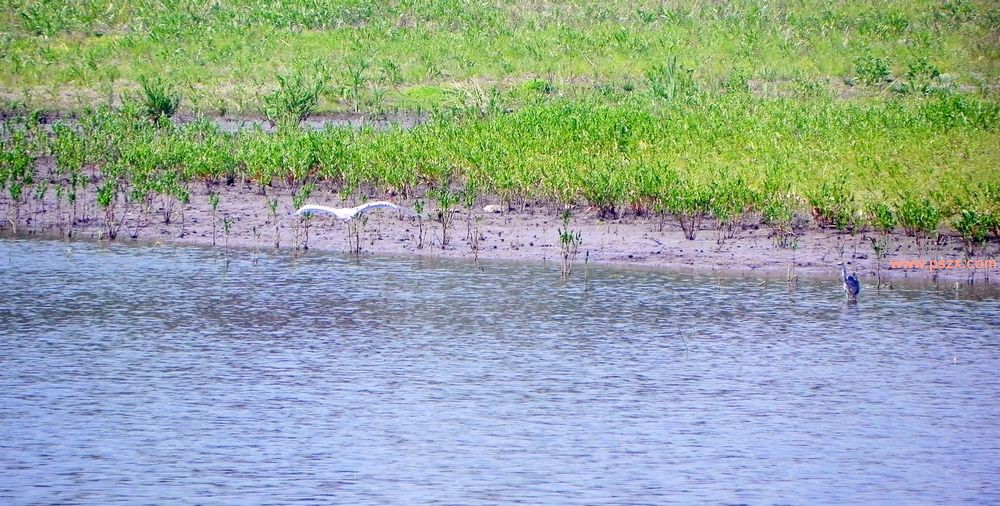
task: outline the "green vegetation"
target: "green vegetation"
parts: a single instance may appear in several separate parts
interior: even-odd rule
[[[623,1],[544,4],[525,2],[295,0],[274,4],[249,0],[109,3],[13,0],[0,9],[0,96],[8,117],[0,125],[0,185],[8,202],[7,220],[16,225],[23,206],[52,194],[85,220],[101,209],[109,238],[116,236],[130,210],[160,208],[168,222],[199,185],[246,185],[265,196],[278,187],[303,195],[315,187],[362,198],[387,193],[434,203],[445,247],[456,205],[472,208],[481,196],[498,197],[505,206],[531,201],[592,205],[604,219],[651,213],[676,220],[690,240],[695,238],[705,219],[715,222],[720,244],[747,223],[768,226],[778,247],[794,247],[802,216],[811,215],[819,226],[854,232],[871,228],[885,235],[897,227],[921,239],[935,237],[941,225],[953,227],[971,247],[1000,232],[1000,135],[1000,104],[997,99],[1000,17],[986,0],[773,3],[757,0],[697,4]],[[428,120],[412,129],[303,129],[300,121],[316,113],[347,110],[377,115],[393,110],[419,111]],[[231,113],[266,117],[277,126],[274,134],[255,129],[224,133],[210,116]],[[73,119],[42,126],[40,107],[72,114]],[[78,194],[93,183],[96,202],[78,202]],[[276,221],[276,200],[264,200]],[[179,122],[166,119],[178,114],[196,119]]]
[[[324,80],[316,78],[311,80],[300,73],[296,73],[289,76],[278,76],[279,88],[273,92],[263,97],[264,111],[265,116],[274,124],[285,123],[298,124],[314,112],[317,106],[320,94],[324,87]]]
[[[747,94],[726,94],[667,104],[654,97],[550,99],[511,112],[482,116],[480,110],[441,112],[415,129],[379,131],[338,128],[312,132],[290,125],[271,135],[256,129],[226,134],[208,119],[185,124],[151,124],[139,108],[116,111],[104,107],[82,115],[75,129],[59,122],[50,134],[36,121],[6,122],[1,180],[15,203],[30,198],[33,181],[43,181],[71,196],[91,173],[100,186],[97,199],[112,224],[130,208],[153,200],[182,202],[196,183],[247,184],[266,194],[274,185],[302,192],[316,184],[346,197],[398,193],[412,198],[424,195],[437,202],[446,245],[453,207],[481,195],[494,195],[515,206],[528,200],[592,204],[611,218],[623,210],[664,212],[673,215],[692,239],[703,219],[713,216],[724,229],[747,217],[759,216],[781,239],[791,234],[794,213],[811,209],[819,225],[840,228],[886,227],[890,216],[908,233],[923,238],[933,237],[943,220],[949,222],[966,210],[984,216],[997,216],[1000,173],[995,167],[1000,151],[996,130],[1000,123],[1000,105],[959,94],[870,102],[847,102],[829,98],[760,98]],[[43,167],[37,177],[24,167]]]
[[[680,86],[687,72],[705,90],[740,88],[750,81],[770,89],[783,89],[784,84],[821,82],[826,89],[843,91],[842,82],[870,83],[868,93],[884,91],[886,78],[905,79],[912,69],[926,76],[924,62],[957,85],[992,86],[1000,76],[999,16],[992,0],[795,1],[742,0],[727,2],[594,1],[547,3],[524,0],[473,2],[466,0],[289,0],[271,3],[258,0],[101,2],[93,0],[10,0],[0,8],[0,87],[10,107],[71,109],[103,102],[111,95],[137,87],[142,76],[163,76],[184,91],[187,113],[263,115],[260,98],[278,87],[276,75],[316,74],[328,81],[316,110],[429,109],[453,104],[462,97],[453,93],[456,82],[465,87],[479,81],[531,97],[539,79],[548,93],[589,93],[604,86],[635,90],[647,74],[656,90],[666,70]]]
[[[564,211],[562,215],[563,226],[558,231],[561,253],[561,274],[563,278],[567,278],[572,274],[572,270],[575,260],[583,241],[581,231],[573,231],[569,228],[572,215],[570,211]]]
[[[172,86],[164,82],[159,78],[150,79],[143,76],[139,78],[140,92],[135,98],[151,121],[156,122],[173,116],[179,108],[181,97]]]

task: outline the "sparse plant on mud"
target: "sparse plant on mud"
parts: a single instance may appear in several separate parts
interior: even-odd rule
[[[224,244],[224,250],[227,260],[229,256],[229,241],[231,230],[232,232],[233,220],[229,216],[225,216],[222,223],[223,227],[225,241]]]
[[[582,243],[582,233],[579,231],[571,231],[569,227],[572,215],[570,211],[566,210],[562,215],[563,227],[558,229],[561,252],[561,275],[565,278],[571,275],[576,256]]]
[[[295,233],[296,237],[296,249],[299,249],[298,240],[301,234],[301,249],[308,250],[308,241],[309,225],[312,215],[307,214],[302,216],[298,216]],[[305,203],[311,195],[315,188],[315,184],[309,183],[302,186],[293,196],[292,200],[293,208],[299,209],[305,205]]]
[[[212,217],[212,243],[214,247],[216,244],[216,226],[218,219],[218,210],[220,202],[220,198],[218,194],[213,192],[208,195],[208,201],[210,205],[211,209]]]
[[[478,191],[476,187],[476,183],[474,179],[470,178],[461,194],[462,203],[466,210],[466,219],[467,231],[466,240],[470,242],[473,238],[473,221],[478,195]]]
[[[177,185],[172,188],[171,192],[178,203],[180,216],[180,229],[179,233],[182,238],[185,235],[186,217],[185,209],[190,203],[190,192],[186,185]]]
[[[480,247],[479,243],[482,237],[481,227],[482,221],[482,216],[476,216],[475,220],[475,224],[472,228],[468,240],[469,247],[473,254],[475,262],[478,262],[479,258],[478,256]]]
[[[741,221],[754,199],[752,192],[744,178],[738,175],[731,178],[714,182],[709,188],[709,203],[708,207],[710,215],[716,220],[717,228],[717,244],[722,245],[726,239],[735,238],[739,230]]]
[[[818,189],[806,195],[812,210],[814,218],[820,226],[834,227],[839,230],[843,230],[856,227],[856,211],[853,196],[849,190],[845,179],[839,178],[834,180],[823,182]]]
[[[280,223],[277,216],[278,214],[278,201],[275,197],[274,199],[268,199],[267,204],[268,210],[272,221],[274,225],[274,249],[280,249]]]
[[[362,238],[361,234],[364,230],[368,221],[368,215],[362,215],[347,222],[347,236],[349,244],[349,249],[350,253],[359,256],[363,253],[362,243]]]
[[[795,217],[793,206],[786,189],[770,181],[765,189],[765,196],[761,206],[762,221],[771,228],[771,237],[775,246],[781,248],[796,248],[797,240],[793,225]]]
[[[459,203],[459,195],[454,192],[446,185],[443,185],[432,191],[432,195],[435,199],[438,205],[437,214],[437,220],[441,225],[442,229],[441,242],[441,248],[444,249],[448,245],[450,238],[448,233],[454,218],[453,208]]]
[[[872,250],[876,260],[876,277],[878,290],[882,285],[881,278],[881,269],[882,261],[887,257],[892,245],[891,239],[893,230],[896,228],[897,222],[895,211],[891,206],[883,202],[869,204],[868,211],[868,219],[877,235],[869,238],[872,245]]]
[[[124,184],[117,170],[105,170],[105,181],[98,189],[96,198],[98,206],[104,210],[104,229],[109,240],[115,240],[126,219],[132,204],[123,188]]]
[[[422,199],[415,200],[413,205],[416,216],[417,214],[418,226],[418,240],[417,249],[422,249],[424,240],[424,228],[423,224],[424,214],[423,214],[425,205]]]

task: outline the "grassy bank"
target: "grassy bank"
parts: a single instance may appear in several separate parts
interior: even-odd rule
[[[242,184],[263,195],[276,186],[299,192],[299,203],[317,186],[357,199],[396,193],[448,208],[496,199],[514,206],[530,200],[594,206],[605,219],[635,214],[676,220],[692,238],[706,221],[729,235],[747,223],[770,226],[778,246],[793,247],[796,228],[813,225],[852,232],[901,230],[926,239],[948,228],[965,237],[969,250],[1000,232],[1000,106],[997,99],[999,14],[988,1],[788,2],[577,2],[573,3],[428,1],[161,2],[145,0],[121,4],[14,0],[0,9],[0,88],[3,154],[0,176],[9,222],[17,224],[24,209],[54,193],[60,202],[91,207],[112,227],[130,210],[162,208],[166,220],[189,199],[224,184]],[[431,119],[413,129],[310,131],[299,127],[303,117],[345,109],[379,117],[390,110],[421,111]],[[258,130],[222,133],[211,118],[230,114],[266,117],[280,127],[274,135]],[[180,126],[166,119],[177,114],[199,119]],[[43,125],[48,110],[65,120]],[[75,202],[84,193],[96,202]]]
[[[83,185],[97,185],[95,208],[111,223],[127,209],[180,208],[193,192],[224,184],[242,184],[263,195],[275,187],[297,190],[303,199],[317,186],[359,199],[390,194],[423,199],[443,207],[460,207],[495,198],[514,206],[532,200],[594,206],[608,219],[623,215],[656,215],[676,220],[694,235],[703,219],[734,231],[742,223],[757,222],[771,227],[779,245],[786,245],[806,217],[816,225],[848,231],[897,229],[932,238],[943,226],[956,230],[973,245],[1000,231],[1000,174],[995,165],[1000,156],[1000,107],[994,102],[955,93],[858,102],[821,96],[763,99],[746,92],[723,94],[696,93],[668,100],[651,95],[612,94],[570,99],[542,97],[514,111],[473,109],[440,111],[416,128],[383,130],[337,128],[311,132],[287,122],[273,135],[255,129],[225,134],[208,118],[179,126],[162,118],[151,121],[139,103],[130,103],[122,110],[100,109],[81,115],[76,121],[44,125],[29,116],[5,121],[3,162],[0,177],[13,221],[21,208],[51,192],[70,204]]]
[[[7,109],[20,107],[70,110],[117,100],[143,77],[165,76],[186,94],[182,109],[189,113],[259,115],[260,97],[277,87],[277,76],[302,71],[325,80],[318,111],[424,109],[463,104],[478,86],[513,92],[539,78],[557,94],[589,93],[595,88],[646,89],[646,74],[675,56],[705,90],[716,90],[751,85],[760,92],[785,92],[803,85],[849,96],[883,94],[913,69],[929,68],[943,75],[948,85],[991,91],[1000,77],[1000,15],[989,0],[794,1],[678,2],[628,1],[554,3],[530,1],[474,2],[460,0],[380,1],[354,0],[218,1],[122,2],[13,0],[0,9],[0,90]]]

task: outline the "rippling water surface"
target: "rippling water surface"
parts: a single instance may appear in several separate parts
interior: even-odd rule
[[[854,502],[999,502],[1000,463],[1000,300],[993,294],[922,289],[864,293],[858,305],[846,305],[835,283],[811,279],[790,290],[785,284],[600,268],[563,285],[552,266],[500,263],[483,265],[413,259],[350,259],[333,255],[264,256],[254,265],[243,252],[226,268],[217,251],[0,239],[0,503],[211,502],[477,503]]]

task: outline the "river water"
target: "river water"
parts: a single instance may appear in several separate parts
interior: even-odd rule
[[[1000,301],[995,292],[922,287],[879,293],[863,292],[859,304],[847,304],[834,281],[806,280],[795,287],[760,280],[590,267],[563,284],[554,265],[346,257],[311,253],[305,256],[235,254],[228,266],[218,250],[0,239],[0,503],[385,503],[857,503],[1000,502]]]

